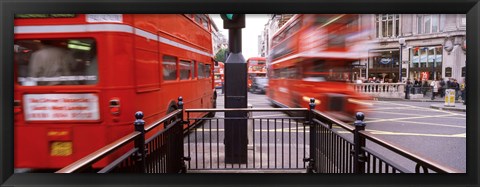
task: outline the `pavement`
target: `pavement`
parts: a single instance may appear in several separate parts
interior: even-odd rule
[[[381,101],[398,101],[417,102],[432,102],[432,105],[431,103],[430,108],[436,109],[443,110],[455,111],[466,112],[466,105],[463,104],[463,101],[459,100],[456,100],[455,102],[455,106],[445,106],[444,103],[445,103],[444,98],[436,98],[433,100],[430,98],[413,99],[395,98],[374,98],[374,100]]]
[[[430,105],[430,109],[431,108],[442,110],[459,111],[466,112],[466,105],[463,105],[463,103],[455,103],[455,105],[453,106],[446,106],[443,104],[434,104]]]

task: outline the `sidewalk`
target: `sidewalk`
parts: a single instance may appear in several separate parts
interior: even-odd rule
[[[425,98],[414,99],[396,98],[374,98],[374,100],[383,101],[403,101],[420,102],[433,102],[442,103],[442,105],[445,101],[444,98],[441,98],[437,97],[433,100],[430,99],[432,98],[423,97]],[[458,105],[461,104],[463,105],[463,103],[464,102],[456,100],[456,105],[458,102]]]
[[[432,98],[413,99],[395,98],[374,98],[374,100],[383,101],[397,101],[416,102],[428,102],[435,103],[430,105],[430,108],[438,109],[440,110],[444,110],[457,111],[466,112],[466,105],[463,105],[463,101],[461,101],[457,100],[455,103],[455,107],[452,107],[444,106],[444,98],[436,98],[433,100],[430,99]]]
[[[443,105],[445,104],[434,104],[430,105],[430,108],[438,109],[440,110],[444,110],[457,111],[466,112],[466,105],[463,105],[463,103],[455,103],[455,106],[453,107],[448,107]]]

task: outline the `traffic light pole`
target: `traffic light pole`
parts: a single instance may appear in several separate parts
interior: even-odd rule
[[[247,108],[247,68],[245,60],[241,52],[242,45],[241,44],[241,29],[245,27],[245,14],[234,14],[233,17],[228,18],[222,15],[222,19],[224,20],[224,28],[229,30],[229,49],[230,53],[225,63],[225,108]],[[247,130],[247,112],[243,111],[236,112],[225,112],[225,163],[236,163],[243,164],[247,163],[247,147],[248,143]]]

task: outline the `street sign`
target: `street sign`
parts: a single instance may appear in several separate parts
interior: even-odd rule
[[[445,96],[445,102],[444,106],[449,107],[455,107],[455,90],[453,89],[446,89],[445,92],[446,93]]]
[[[420,80],[429,80],[429,72],[421,72],[421,75]]]

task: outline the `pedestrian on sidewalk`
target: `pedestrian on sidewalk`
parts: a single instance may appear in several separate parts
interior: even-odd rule
[[[449,78],[446,83],[446,88],[448,89],[452,89],[453,84],[451,83],[453,82],[452,79],[453,78]]]
[[[460,97],[463,99],[461,100],[465,100],[465,80],[464,78],[463,83],[460,84]]]
[[[422,88],[423,96],[425,96],[427,91],[429,87],[429,85],[426,79],[424,79],[422,84]]]
[[[458,100],[460,96],[460,88],[459,84],[456,79],[454,79],[452,85],[452,89],[456,90],[455,91],[455,100]]]
[[[439,78],[440,80],[439,86],[439,90],[441,98],[443,98],[445,95],[446,84],[443,78]]]
[[[420,83],[417,78],[414,78],[414,83],[413,88],[414,86],[413,93],[414,94],[420,93],[419,92],[419,87],[421,86]]]
[[[435,96],[438,92],[438,82],[434,80],[433,80],[430,85],[432,88],[432,96],[431,100],[434,100],[435,98]]]
[[[464,78],[464,91],[462,92],[463,96],[462,95],[463,100],[463,104],[466,105],[467,100],[466,99],[467,86],[466,85],[466,81]]]

